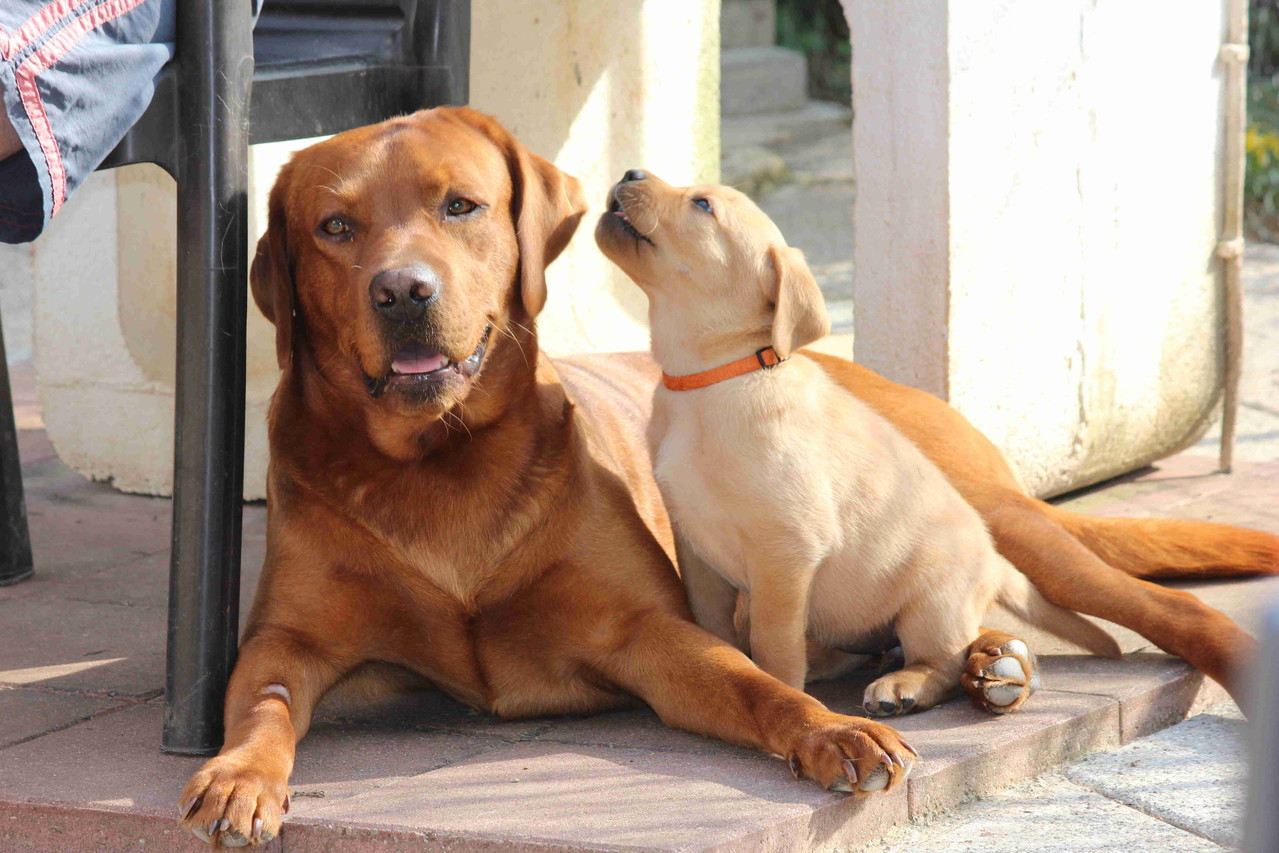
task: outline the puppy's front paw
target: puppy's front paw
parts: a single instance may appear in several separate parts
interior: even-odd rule
[[[902,714],[915,710],[923,710],[935,704],[944,697],[938,689],[938,674],[931,668],[917,665],[884,675],[867,686],[863,696],[863,708],[870,716],[881,717]]]
[[[907,778],[918,755],[891,727],[878,722],[826,712],[820,721],[807,727],[796,740],[787,759],[789,768],[796,779],[806,776],[831,790],[862,794],[890,789]]]
[[[289,808],[287,784],[287,775],[259,769],[251,758],[230,753],[212,758],[190,780],[179,802],[179,814],[182,822],[197,838],[214,847],[232,848],[254,846],[270,842],[279,834],[282,818]]]
[[[1040,679],[1036,658],[1029,650],[1025,642],[1003,632],[991,630],[985,633],[969,647],[969,656],[960,684],[976,706],[994,713],[1008,713],[1020,707],[1040,687]]]

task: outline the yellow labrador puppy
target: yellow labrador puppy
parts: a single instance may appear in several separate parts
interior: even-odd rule
[[[1059,636],[1100,654],[1117,654],[1113,640],[1092,623],[1047,601],[996,549],[979,515],[914,444],[797,349],[828,334],[829,323],[820,291],[799,250],[787,247],[779,230],[745,195],[724,186],[677,188],[641,171],[630,171],[612,191],[595,235],[600,248],[642,288],[650,300],[652,348],[666,375],[657,389],[649,438],[657,478],[677,532],[679,562],[694,613],[701,625],[745,647],[764,670],[796,688],[806,683],[810,641],[822,651],[822,676],[837,673],[830,650],[882,648],[895,635],[904,653],[905,667],[870,684],[863,700],[869,713],[883,715],[930,707],[958,688],[968,655],[995,649],[994,661],[964,682],[979,703],[994,711],[1012,710],[1034,690],[1037,674],[1025,643],[1000,632],[982,632],[981,620],[995,601]],[[749,593],[747,636],[739,638],[734,616],[739,591]]]

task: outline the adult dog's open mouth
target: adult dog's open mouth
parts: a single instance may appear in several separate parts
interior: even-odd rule
[[[484,358],[492,329],[492,324],[486,326],[479,343],[471,355],[461,361],[453,361],[439,351],[420,341],[413,340],[401,347],[392,361],[389,375],[381,378],[365,377],[370,395],[375,398],[380,397],[387,387],[410,389],[432,384],[441,384],[456,378],[469,379],[478,373]]]
[[[645,242],[651,245],[655,245],[651,239],[636,228],[629,218],[615,190],[610,199],[608,213],[618,220],[623,230],[634,239]]]

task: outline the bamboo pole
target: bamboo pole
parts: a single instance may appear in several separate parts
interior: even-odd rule
[[[1241,279],[1244,243],[1242,224],[1244,178],[1245,174],[1246,90],[1247,63],[1249,50],[1247,0],[1227,0],[1227,38],[1221,49],[1220,56],[1226,76],[1225,112],[1223,220],[1216,253],[1223,263],[1225,346],[1225,373],[1222,403],[1223,408],[1220,453],[1220,470],[1228,474],[1232,469],[1238,405],[1238,395],[1243,356],[1243,304]]]

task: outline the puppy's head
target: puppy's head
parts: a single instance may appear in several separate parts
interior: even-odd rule
[[[631,170],[609,193],[606,210],[597,224],[595,238],[603,253],[622,268],[649,296],[654,327],[678,323],[683,333],[704,339],[699,342],[718,349],[766,341],[784,358],[796,349],[829,334],[829,322],[821,292],[799,250],[788,247],[776,225],[746,196],[733,188],[713,185],[674,187],[645,171]]]
[[[546,299],[544,268],[564,249],[586,208],[577,181],[523,147],[492,118],[467,109],[440,108],[352,130],[298,152],[282,170],[270,195],[269,223],[252,266],[251,281],[255,302],[276,328],[277,357],[284,369],[303,352],[332,385],[387,413],[436,419],[468,398],[481,372],[491,375],[501,361],[523,358],[510,329],[527,330]]]

